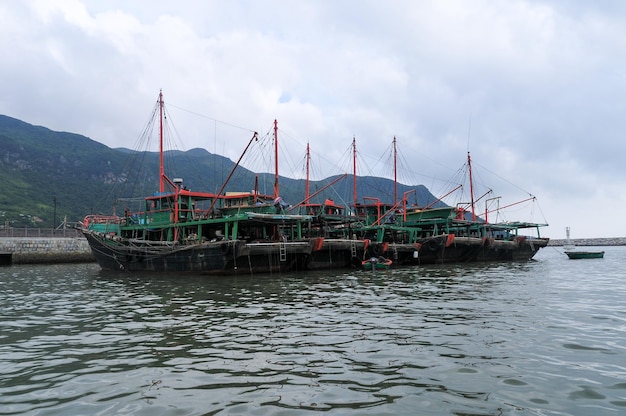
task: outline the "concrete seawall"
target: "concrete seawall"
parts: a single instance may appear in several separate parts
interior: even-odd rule
[[[621,246],[626,245],[626,237],[621,237],[619,238],[599,238],[577,239],[571,239],[571,244],[578,246]],[[551,239],[549,243],[550,246],[563,246],[568,242],[564,239]]]
[[[4,237],[0,239],[0,264],[6,265],[11,264],[44,264],[62,263],[91,262],[95,261],[87,241],[84,237],[65,238],[43,237]]]

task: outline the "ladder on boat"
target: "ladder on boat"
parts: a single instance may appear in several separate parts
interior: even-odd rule
[[[284,238],[279,242],[279,258],[281,262],[285,262],[287,259],[287,255],[286,242]]]

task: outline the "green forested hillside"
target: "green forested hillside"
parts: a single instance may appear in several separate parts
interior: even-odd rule
[[[85,203],[96,195],[105,191],[107,176],[120,171],[122,165],[118,152],[85,137],[69,133],[55,132],[42,127],[33,126],[5,116],[0,116],[0,218],[14,226],[52,226],[55,201],[56,198],[57,218],[62,219],[65,215],[76,218],[85,207]]]
[[[113,213],[117,198],[150,195],[158,190],[158,153],[136,152],[123,149],[113,149],[81,135],[53,131],[44,127],[35,126],[0,114],[0,220],[2,224],[17,227],[51,227],[55,221],[55,205],[57,226],[65,218],[70,222],[77,222],[90,213]],[[184,178],[186,187],[200,191],[217,192],[234,165],[233,161],[200,149],[193,149],[186,152],[174,151],[166,153],[168,176]],[[271,194],[274,178],[269,174],[257,174],[239,167],[225,191],[248,191],[254,189],[255,179],[259,184],[259,191]],[[378,197],[389,202],[388,191],[393,188],[392,180],[368,177],[359,179],[359,194]],[[294,204],[304,199],[304,181],[280,177],[281,196],[287,201]],[[352,201],[352,178],[346,178],[330,189],[319,195],[318,199],[329,197],[341,201]],[[410,189],[417,189],[413,197],[423,205],[435,199],[425,187],[398,185],[399,195]],[[329,180],[311,183],[311,193],[324,186]]]

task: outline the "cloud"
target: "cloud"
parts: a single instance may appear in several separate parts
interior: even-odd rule
[[[52,128],[86,135],[112,147],[129,146],[139,135],[161,88],[164,92],[171,116],[186,148],[202,147],[236,159],[254,131],[268,132],[276,118],[295,161],[309,142],[321,175],[346,171],[353,136],[366,174],[376,174],[376,168],[390,174],[383,162],[395,135],[410,177],[440,192],[470,151],[474,160],[510,183],[523,184],[509,192],[531,193],[540,199],[553,237],[561,237],[567,224],[580,236],[624,236],[626,232],[607,220],[602,226],[587,220],[589,206],[602,210],[606,219],[623,205],[616,193],[623,195],[624,128],[626,72],[619,58],[626,53],[626,8],[621,1],[604,2],[519,0],[496,2],[486,0],[416,1],[228,1],[143,2],[79,0],[0,2],[0,53],[1,65],[0,113]]]

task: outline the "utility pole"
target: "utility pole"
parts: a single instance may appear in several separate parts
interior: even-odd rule
[[[53,197],[54,206],[53,221],[53,234],[55,233],[56,227],[56,197]]]

